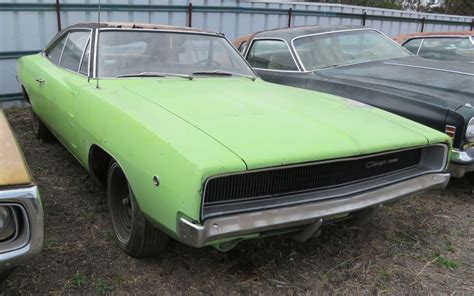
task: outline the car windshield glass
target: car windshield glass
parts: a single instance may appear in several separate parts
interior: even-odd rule
[[[366,62],[376,60],[409,56],[408,52],[388,38],[378,32],[371,30],[360,30],[356,31],[351,31],[323,34],[299,38],[294,40],[294,47],[301,61],[307,70],[315,70],[330,67],[349,64]]]
[[[137,73],[170,73],[162,76],[172,76],[177,74],[190,75],[197,72],[221,72],[235,73],[235,75],[256,76],[249,66],[225,38],[218,36],[189,33],[114,30],[114,31],[102,31],[99,38],[98,71],[98,77],[130,77]],[[145,75],[138,75],[145,78]],[[217,75],[208,75],[215,77]]]

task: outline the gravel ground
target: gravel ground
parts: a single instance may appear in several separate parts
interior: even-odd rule
[[[134,294],[322,294],[383,294],[392,295],[409,294],[474,295],[474,187],[465,180],[453,180],[446,190],[434,190],[412,196],[392,206],[381,209],[369,224],[363,227],[342,223],[324,227],[321,236],[300,244],[282,236],[243,242],[227,253],[221,253],[212,248],[194,249],[173,241],[159,258],[136,260],[125,255],[114,241],[103,192],[95,187],[86,172],[58,142],[44,143],[34,138],[27,109],[6,109],[6,114],[23,149],[41,193],[45,207],[45,246],[42,254],[30,263],[20,267],[0,286],[0,294],[103,294],[107,293]]]

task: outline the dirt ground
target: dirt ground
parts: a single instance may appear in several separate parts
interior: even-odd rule
[[[324,227],[321,236],[300,244],[282,236],[243,242],[227,253],[221,253],[212,248],[194,249],[173,241],[159,258],[136,260],[125,255],[114,241],[103,192],[96,188],[86,172],[59,142],[44,143],[34,138],[30,126],[29,114],[26,109],[7,109],[6,113],[21,145],[39,187],[46,211],[45,224],[45,246],[42,254],[30,263],[20,267],[0,286],[0,294],[102,294],[106,293],[129,294],[271,294],[371,294],[396,295],[407,294],[474,295],[474,187],[465,180],[454,180],[447,189],[425,192],[403,200],[395,205],[381,209],[366,227],[358,227],[343,223]]]

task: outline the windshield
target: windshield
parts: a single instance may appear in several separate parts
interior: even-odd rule
[[[306,70],[315,70],[330,67],[390,58],[395,58],[409,56],[410,54],[401,47],[385,36],[373,30],[358,30],[352,31],[331,33],[311,36],[295,39],[293,44],[298,55]]]
[[[202,34],[167,32],[128,31],[124,30],[102,31],[99,36],[98,71],[98,77],[121,77],[140,76],[153,76],[148,73],[158,73],[162,76],[193,75],[193,74],[208,75],[219,74],[255,76],[253,71],[226,39],[222,37]]]

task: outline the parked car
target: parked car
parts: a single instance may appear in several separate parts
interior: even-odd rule
[[[462,32],[427,32],[395,36],[393,39],[415,55],[430,59],[464,62],[474,64],[474,32],[470,31],[466,31]]]
[[[18,59],[17,74],[33,111],[37,137],[49,138],[53,133],[101,185],[105,185],[114,234],[121,248],[134,257],[157,255],[165,247],[168,236],[194,247],[212,245],[221,250],[228,250],[244,239],[273,234],[299,231],[294,238],[305,240],[315,233],[322,224],[370,213],[371,209],[424,189],[445,186],[449,179],[446,170],[450,138],[440,132],[367,105],[325,94],[276,85],[262,81],[223,35],[189,28],[144,24],[112,23],[81,23],[61,31],[42,52]]]
[[[337,26],[304,26],[264,31],[242,37],[233,43],[262,78],[270,82],[319,91],[353,99],[394,113],[431,127],[449,135],[454,140],[454,148],[451,155],[450,173],[457,178],[474,171],[474,71],[473,65],[430,60],[414,56],[377,30],[363,27]],[[469,177],[474,181],[473,172]]]
[[[16,266],[32,259],[42,250],[44,237],[43,222],[43,209],[38,189],[33,181],[27,165],[21,151],[9,126],[6,117],[0,108],[0,221],[0,281],[2,281],[11,271]]]

